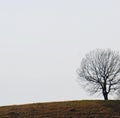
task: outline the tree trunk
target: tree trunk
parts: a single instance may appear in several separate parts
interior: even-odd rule
[[[104,100],[108,100],[108,92],[106,91],[107,87],[106,86],[106,82],[107,78],[105,76],[104,80],[104,84],[103,91]]]
[[[106,91],[104,94],[103,92],[104,100],[108,100],[108,93]]]

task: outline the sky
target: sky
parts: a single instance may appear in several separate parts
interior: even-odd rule
[[[92,96],[82,88],[77,80],[78,76],[76,72],[77,68],[79,68],[81,60],[84,56],[88,52],[97,48],[101,48],[103,49],[110,48],[114,50],[120,51],[120,0],[19,0],[21,1],[13,0],[1,0],[0,3],[0,106],[5,105],[19,104],[40,102],[44,102],[74,100],[97,99],[103,99],[103,97],[94,95]]]

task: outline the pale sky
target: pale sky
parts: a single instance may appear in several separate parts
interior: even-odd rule
[[[120,0],[18,0],[1,0],[0,3],[0,106],[2,105],[19,104],[37,102],[47,102],[54,101],[73,100],[96,99],[103,99],[102,96],[91,96],[81,87],[77,81],[77,76],[76,69],[79,68],[81,60],[85,54],[94,49],[99,48],[110,48],[114,50],[120,51]]]

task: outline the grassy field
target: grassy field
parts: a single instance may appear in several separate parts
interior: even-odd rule
[[[120,118],[120,101],[114,100],[110,101],[94,100],[93,101],[87,100],[88,101],[84,100],[86,101],[70,101],[60,102],[42,103],[30,104],[22,105],[6,106],[0,107],[0,118]]]

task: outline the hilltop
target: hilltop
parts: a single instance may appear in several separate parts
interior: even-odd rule
[[[30,104],[22,105],[4,106],[0,107],[0,118],[120,118],[120,101],[118,100],[111,100],[107,101],[97,100],[86,100],[82,101],[72,101],[58,102],[44,103],[40,103]]]

